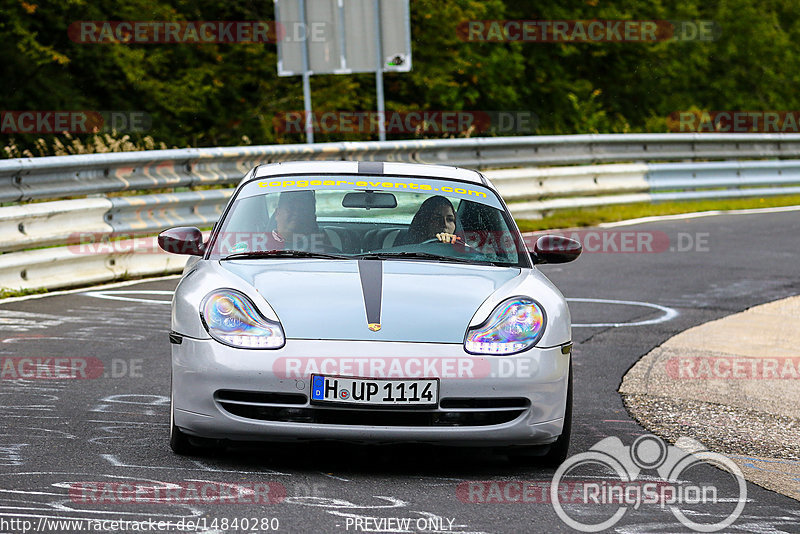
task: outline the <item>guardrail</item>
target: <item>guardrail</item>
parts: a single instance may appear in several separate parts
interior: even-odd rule
[[[111,207],[104,215],[104,220],[112,229],[114,234],[135,232],[139,233],[160,231],[169,227],[180,226],[210,226],[218,220],[226,203],[235,189],[217,189],[170,194],[161,194],[110,198]]]
[[[683,163],[608,165],[549,168],[528,168],[485,171],[507,202],[512,213],[519,218],[537,218],[560,209],[644,202],[654,202],[800,194],[800,160],[769,160],[765,161],[738,161]]]
[[[513,167],[484,171],[498,188],[517,218],[536,218],[558,209],[635,202],[800,193],[800,160],[731,161],[659,163],[653,161],[747,158],[783,158],[800,156],[800,134],[672,134],[598,135],[490,138],[192,149],[0,160],[0,202],[8,202],[206,185],[235,184],[255,164],[299,159],[374,160],[451,164],[474,168]],[[210,190],[80,199],[0,207],[0,286],[14,289],[64,287],[134,276],[180,271],[186,258],[160,253],[153,244],[135,240],[116,241],[114,246],[76,249],[75,241],[80,234],[108,238],[122,234],[146,234],[181,225],[210,226],[219,216],[233,189]],[[648,162],[541,168],[536,165],[560,165],[613,161]]]
[[[182,149],[0,160],[0,203],[135,190],[196,186],[203,184],[235,184],[242,175],[256,164],[295,160],[336,160],[397,161],[446,164],[478,169],[552,165],[594,164],[616,162],[654,162],[658,161],[778,158],[797,157],[800,153],[800,134],[604,134],[393,141],[385,142],[349,142],[308,145],[281,145],[196,149]]]

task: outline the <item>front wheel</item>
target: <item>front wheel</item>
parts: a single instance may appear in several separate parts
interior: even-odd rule
[[[541,446],[534,446],[517,448],[511,451],[509,455],[513,461],[520,461],[523,463],[529,463],[544,467],[558,467],[568,456],[571,433],[572,414],[573,406],[573,383],[572,362],[570,358],[567,394],[562,432],[559,436],[556,441],[549,445]]]
[[[170,384],[170,425],[169,446],[174,453],[180,455],[197,455],[210,452],[220,448],[219,441],[210,439],[198,438],[191,437],[183,432],[175,425],[174,414],[174,396],[172,392],[172,384]]]
[[[196,452],[196,448],[191,444],[187,435],[182,432],[179,428],[172,423],[170,431],[169,445],[173,452],[179,455],[188,455]]]
[[[172,383],[170,383],[170,428],[169,443],[170,447],[174,453],[181,455],[191,454],[195,449],[189,441],[188,436],[181,431],[175,424],[174,419],[174,405],[172,389]]]

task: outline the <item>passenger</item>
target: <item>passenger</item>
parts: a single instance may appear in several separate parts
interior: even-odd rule
[[[280,193],[278,204],[273,214],[273,219],[275,227],[271,234],[268,246],[275,249],[283,249],[300,250],[316,252],[328,252],[336,250],[329,242],[327,237],[323,230],[319,228],[316,218],[316,200],[313,191],[292,191]]]
[[[450,200],[443,196],[437,195],[429,198],[424,201],[413,218],[402,244],[415,244],[435,239],[444,243],[458,243],[462,239],[455,235],[456,223],[456,212]]]

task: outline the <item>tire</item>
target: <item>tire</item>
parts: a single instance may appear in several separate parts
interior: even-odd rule
[[[558,438],[550,447],[547,453],[541,459],[541,464],[548,467],[557,467],[566,460],[568,456],[571,434],[573,403],[573,386],[572,363],[570,359],[568,385],[564,421],[561,435]]]
[[[170,447],[175,454],[181,455],[204,456],[213,456],[224,451],[223,441],[209,438],[203,438],[190,436],[181,431],[178,427],[172,424],[170,434]]]
[[[572,362],[570,358],[567,394],[562,432],[554,443],[543,446],[533,446],[514,448],[509,452],[509,456],[513,461],[543,467],[557,468],[568,456],[571,434],[573,402],[573,383]]]
[[[175,425],[174,418],[174,406],[172,390],[172,383],[170,383],[170,425],[169,446],[174,453],[180,455],[201,455],[216,451],[219,447],[219,442],[216,440],[192,437],[189,436],[183,432]]]
[[[195,452],[195,447],[190,442],[188,436],[181,431],[174,423],[174,406],[172,388],[172,381],[170,381],[170,428],[169,443],[170,447],[175,454],[182,455],[186,455]]]
[[[182,455],[189,455],[197,452],[197,448],[191,444],[187,435],[185,434],[173,423],[171,425],[169,443],[170,447],[175,454]]]

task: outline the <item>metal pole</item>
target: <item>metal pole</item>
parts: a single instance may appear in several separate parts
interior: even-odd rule
[[[309,61],[308,40],[309,32],[306,23],[306,19],[305,0],[299,0],[299,6],[300,24],[304,31],[304,35],[302,41],[302,66],[303,72],[302,76],[304,100],[305,120],[305,130],[308,144],[314,144],[314,137],[312,115],[312,109],[310,79],[311,73],[309,69]]]
[[[379,141],[386,141],[385,107],[383,81],[383,63],[382,40],[380,0],[374,0],[375,22],[376,48],[376,84],[377,102],[379,125]]]
[[[347,58],[346,52],[347,52],[345,32],[344,0],[338,0],[338,9],[337,14],[338,16],[337,25],[340,30],[338,32],[339,36],[340,56],[340,64],[339,69],[344,70],[348,68],[346,57]]]

